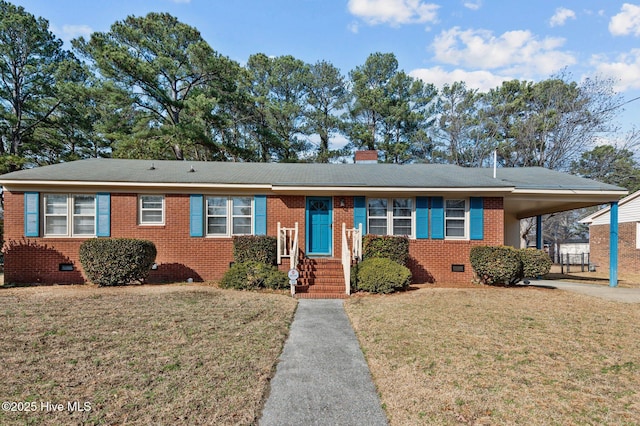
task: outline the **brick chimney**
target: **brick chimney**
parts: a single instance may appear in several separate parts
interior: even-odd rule
[[[378,150],[362,150],[360,151],[356,151],[355,154],[354,163],[359,164],[374,164],[378,162]]]

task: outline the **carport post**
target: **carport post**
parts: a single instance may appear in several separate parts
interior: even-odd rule
[[[610,202],[610,274],[610,287],[617,287],[618,283],[618,201]]]
[[[543,242],[542,221],[542,216],[537,214],[536,219],[536,248],[539,249],[543,249]]]

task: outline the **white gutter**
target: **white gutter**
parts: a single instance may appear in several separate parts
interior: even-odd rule
[[[471,192],[494,192],[509,193],[513,191],[513,187],[446,187],[380,187],[358,186],[290,186],[274,185],[270,188],[275,192],[335,192],[333,193],[347,192],[351,193],[356,192],[360,193],[375,192],[392,192],[415,193],[420,193],[429,192],[433,193],[444,192],[462,192],[466,193]]]

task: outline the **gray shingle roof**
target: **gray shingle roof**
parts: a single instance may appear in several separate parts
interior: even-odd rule
[[[492,169],[464,168],[452,165],[430,164],[397,165],[393,164],[323,164],[200,162],[108,159],[90,159],[19,171],[0,176],[0,184],[13,184],[48,181],[69,182],[101,182],[189,184],[223,184],[327,187],[458,188],[488,188],[558,190],[622,191],[622,188],[542,168],[498,168],[495,180]]]

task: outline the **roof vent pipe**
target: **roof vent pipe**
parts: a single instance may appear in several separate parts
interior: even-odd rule
[[[495,180],[497,173],[497,150],[494,150],[493,161],[493,177]]]

